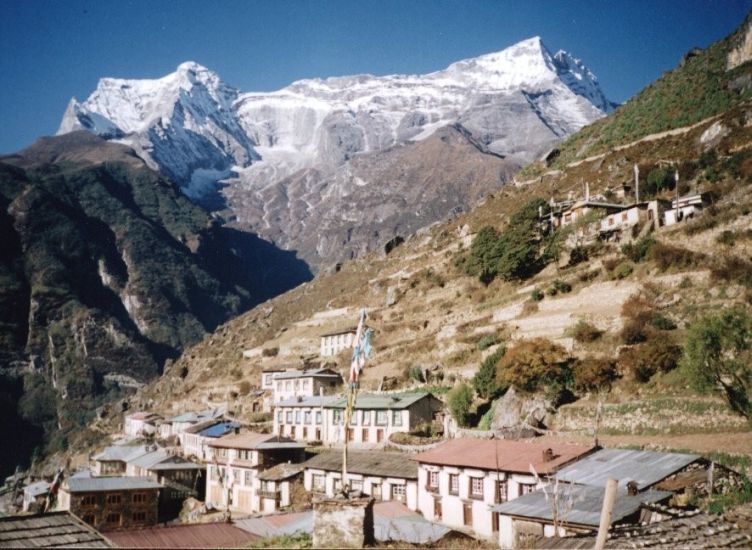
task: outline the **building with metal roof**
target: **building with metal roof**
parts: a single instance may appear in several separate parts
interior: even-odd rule
[[[343,382],[340,374],[328,368],[313,368],[311,369],[290,369],[272,375],[273,400],[275,403],[294,398],[303,398],[333,393]]]
[[[260,539],[262,537],[225,522],[188,525],[174,525],[135,530],[127,530],[109,533],[109,537],[117,546],[127,548],[245,548]]]
[[[637,490],[642,491],[656,484],[666,478],[682,470],[691,464],[702,460],[700,455],[624,449],[602,449],[576,462],[567,466],[558,471],[557,478],[561,481],[586,485],[605,487],[607,479],[618,479],[620,487],[625,488],[630,481],[636,484]]]
[[[67,511],[35,515],[13,516],[0,518],[0,548],[47,548],[51,547],[100,548],[110,548],[114,545],[95,529]]]
[[[142,476],[105,476],[99,477],[82,475],[68,478],[63,484],[63,488],[70,493],[93,492],[106,492],[123,491],[146,490],[157,490],[162,487],[157,481],[150,477]]]

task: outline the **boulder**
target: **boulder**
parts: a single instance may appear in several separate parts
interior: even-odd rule
[[[491,430],[505,430],[526,425],[537,427],[541,425],[547,414],[554,409],[552,402],[539,394],[527,395],[518,393],[514,387],[510,387],[505,394],[494,402],[494,413],[491,425]]]

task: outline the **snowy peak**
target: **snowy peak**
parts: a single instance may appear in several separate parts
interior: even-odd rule
[[[574,57],[563,50],[559,50],[554,56],[553,60],[559,78],[576,94],[586,98],[597,108],[605,113],[611,112],[614,108],[615,104],[607,99],[601,89],[596,76],[584,65],[580,59]]]

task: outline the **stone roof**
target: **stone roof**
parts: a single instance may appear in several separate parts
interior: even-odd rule
[[[280,463],[273,467],[258,473],[257,478],[264,481],[281,481],[295,476],[301,473],[304,469],[304,465],[299,463],[298,464],[286,463]]]
[[[638,490],[643,490],[655,484],[700,459],[700,455],[621,449],[602,449],[577,462],[561,469],[557,474],[558,480],[567,482],[605,487],[608,478],[619,480],[619,487],[625,487],[629,481],[633,481],[637,484]]]
[[[401,453],[395,453],[372,450],[374,451],[358,452],[352,451],[348,452],[348,472],[366,476],[389,477],[418,480],[418,469],[416,464],[410,460],[408,455]],[[342,451],[325,451],[303,463],[306,469],[313,469],[338,472],[342,471]]]
[[[748,528],[744,528],[719,516],[696,512],[686,512],[683,516],[654,523],[616,527],[611,530],[605,545],[606,549],[616,549],[649,548],[672,550],[678,548],[706,549],[725,548],[752,548],[752,531]],[[538,538],[532,543],[534,547],[540,549],[593,549],[595,542],[595,535],[589,536]]]
[[[290,438],[271,434],[262,434],[251,432],[237,434],[230,434],[209,443],[209,446],[215,448],[228,448],[254,450],[258,449],[305,448],[305,444],[299,443]]]
[[[0,548],[35,548],[58,547],[97,548],[109,548],[114,546],[96,530],[68,512],[55,512],[45,514],[35,515],[13,516],[0,518]]]
[[[521,473],[530,474],[532,466],[538,474],[551,474],[563,466],[586,455],[595,449],[591,446],[563,444],[540,443],[510,440],[489,440],[469,438],[459,438],[450,440],[427,451],[412,456],[413,460],[423,463],[474,468],[485,470]],[[551,455],[545,456],[547,450],[551,450]]]

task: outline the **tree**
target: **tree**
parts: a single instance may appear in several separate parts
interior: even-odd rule
[[[499,245],[499,233],[493,226],[485,226],[477,234],[472,243],[468,263],[466,267],[467,274],[478,276],[480,280],[486,284],[490,283],[496,276],[498,264],[501,253]]]
[[[498,362],[504,355],[506,351],[505,347],[501,346],[483,360],[479,369],[473,379],[473,386],[478,396],[484,399],[489,399],[494,397],[500,389],[496,379],[496,367]]]
[[[752,391],[752,317],[747,310],[736,307],[702,318],[690,327],[684,349],[682,364],[695,388],[701,391],[720,391],[732,409],[748,419],[752,419],[752,405],[750,401],[750,395]]]
[[[447,404],[450,412],[459,426],[464,427],[468,424],[470,408],[473,400],[473,393],[471,387],[465,383],[461,382],[453,387],[447,394]]]
[[[569,375],[568,363],[570,358],[563,347],[544,338],[536,338],[521,341],[507,351],[503,358],[498,362],[496,379],[498,384],[503,387],[512,385],[521,390],[529,392],[533,392],[546,385],[563,382]]]

